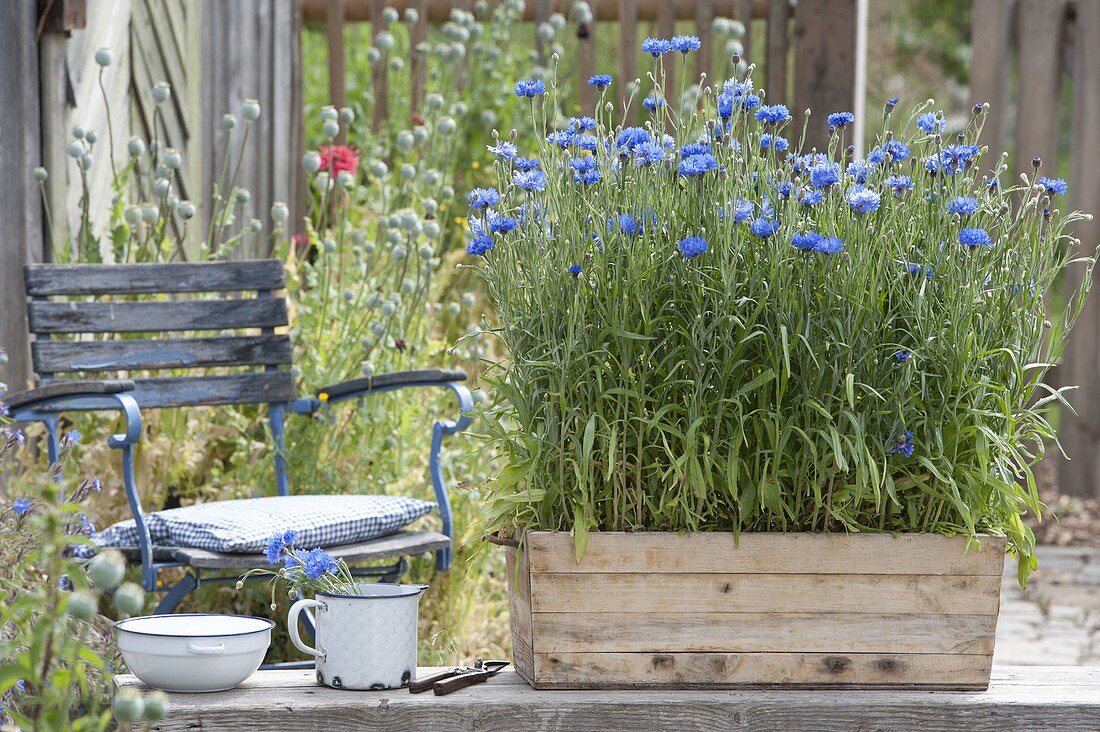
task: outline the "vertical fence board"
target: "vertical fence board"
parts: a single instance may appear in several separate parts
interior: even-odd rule
[[[534,0],[534,23],[536,27],[541,24],[547,22],[552,12],[551,7],[551,0]],[[548,44],[539,39],[536,33],[536,39],[535,41],[538,60],[540,66],[546,66],[548,61]]]
[[[586,115],[592,113],[595,97],[595,89],[587,85],[587,80],[595,71],[595,63],[597,28],[596,18],[599,10],[599,0],[589,0],[589,4],[592,11],[593,19],[590,24],[577,24],[578,44],[577,63],[578,75],[577,80],[578,98],[581,114]]]
[[[658,0],[657,27],[658,35],[663,38],[669,38],[675,34],[675,0]],[[676,77],[677,63],[667,61],[673,57],[669,56],[663,65],[665,73],[665,84],[663,92],[667,100],[679,101],[675,99],[676,88]],[[639,90],[639,96],[643,98],[647,95],[645,91],[646,87],[643,79],[642,89]]]
[[[1079,389],[1070,393],[1067,398],[1076,408],[1077,416],[1062,410],[1061,441],[1070,459],[1059,462],[1059,486],[1062,491],[1073,494],[1100,496],[1100,381],[1096,374],[1096,364],[1100,359],[1100,300],[1094,292],[1087,302],[1069,341],[1060,378],[1061,383],[1080,385]],[[1100,2],[1078,2],[1073,81],[1075,94],[1071,148],[1072,152],[1071,183],[1069,208],[1100,213],[1100,108]],[[1100,218],[1077,223],[1074,233],[1081,239],[1081,254],[1092,254],[1100,241]],[[1080,272],[1078,268],[1069,272],[1066,279],[1067,296],[1080,281]]]
[[[379,130],[389,117],[388,70],[389,53],[383,53],[382,59],[376,64],[372,64],[372,86],[374,97],[374,104],[372,122],[372,129]],[[383,29],[381,17],[384,6],[384,0],[372,0],[370,6],[372,39],[376,38]]]
[[[1015,167],[1016,177],[1021,173],[1032,174],[1031,160],[1036,154],[1043,159],[1043,172],[1055,175],[1057,171],[1058,135],[1051,133],[1058,129],[1059,91],[1061,76],[1061,51],[1067,0],[1020,0],[1018,12],[1019,22],[1019,67]]]
[[[787,69],[789,4],[788,0],[770,0],[767,24],[767,47],[766,72],[768,99],[771,104],[785,103],[787,98]]]
[[[747,63],[752,63],[756,60],[752,53],[753,37],[752,39],[753,17],[753,0],[734,0],[734,8],[733,17],[744,24],[745,34],[742,43],[744,52],[743,57]]]
[[[828,131],[824,116],[835,111],[850,110],[853,106],[853,95],[855,68],[855,0],[801,0],[795,10],[795,65],[794,104],[792,129],[801,130],[805,109],[811,109],[814,115],[808,126],[805,145],[823,150],[827,147]]]
[[[711,26],[714,18],[714,0],[696,1],[695,8],[695,17],[696,35],[701,39],[701,48],[696,55],[696,80],[705,74],[706,78],[705,83],[710,83],[710,78],[714,45]]]
[[[417,49],[418,45],[427,41],[428,35],[428,0],[417,0],[411,5],[418,11],[418,18],[415,24],[410,28],[410,78],[411,82],[410,99],[410,104],[413,111],[419,110],[424,99],[427,74],[427,54],[420,53]]]
[[[329,0],[325,10],[325,30],[327,47],[329,103],[338,108],[346,107],[346,51],[344,39],[344,26],[346,18],[346,0]],[[343,127],[336,139],[336,144],[343,144],[347,140]]]
[[[638,36],[637,28],[638,20],[638,5],[637,0],[619,0],[619,78],[614,81],[617,87],[612,87],[612,91],[617,93],[624,115],[629,115],[626,106],[630,93],[630,85],[636,77],[637,72]],[[625,116],[624,123],[630,122],[630,116]]]
[[[970,65],[970,104],[986,102],[990,103],[990,110],[983,129],[980,144],[988,144],[996,154],[1004,149],[1007,115],[1008,91],[1011,63],[1009,47],[1014,0],[973,0],[971,16],[972,26],[972,57],[982,61]],[[998,155],[989,156],[995,161]]]

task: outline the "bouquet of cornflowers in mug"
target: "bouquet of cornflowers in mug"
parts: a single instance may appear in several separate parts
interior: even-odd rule
[[[1063,394],[1043,383],[1090,289],[1093,250],[1079,256],[1069,226],[1086,215],[1060,211],[1067,183],[1036,173],[1011,186],[1005,156],[987,163],[978,139],[988,108],[978,104],[962,129],[952,130],[930,100],[903,116],[892,98],[881,110],[879,138],[865,158],[857,158],[847,136],[855,116],[843,110],[804,122],[829,126],[828,149],[804,149],[784,104],[771,104],[747,75],[666,98],[664,65],[686,61],[698,38],[647,39],[642,48],[653,60],[640,127],[611,102],[612,77],[598,74],[588,81],[602,94],[593,114],[550,125],[554,79],[524,79],[514,91],[529,101],[538,139],[496,141],[498,187],[471,191],[469,252],[500,318],[497,333],[508,351],[495,379],[501,398],[488,436],[508,462],[493,484],[492,531],[571,530],[581,557],[589,531],[835,531],[1005,535],[1021,559],[1021,582],[1034,565],[1034,536],[1020,516],[1041,508],[1031,468],[1056,435],[1045,410]],[[1062,309],[1049,312],[1043,296],[1071,264],[1080,274]]]
[[[358,595],[358,584],[344,560],[335,558],[319,548],[308,550],[295,547],[297,536],[293,530],[270,536],[265,547],[265,557],[269,565],[280,565],[278,569],[258,568],[247,571],[235,585],[238,590],[243,588],[246,580],[253,576],[269,576],[271,589],[271,609],[276,610],[275,593],[280,581],[287,583],[291,598],[304,597],[307,591],[344,595]]]

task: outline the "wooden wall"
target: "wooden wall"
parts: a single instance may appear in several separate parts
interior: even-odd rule
[[[1069,200],[1055,202],[1061,206],[1100,214],[1100,70],[1100,0],[973,0],[972,15],[974,65],[971,70],[971,102],[989,102],[992,110],[981,141],[995,151],[1013,151],[1012,169],[1014,182],[1021,173],[1033,174],[1030,160],[1037,155],[1043,160],[1039,175],[1068,178],[1070,186]],[[1066,493],[1100,496],[1100,386],[1096,365],[1100,360],[1100,296],[1092,293],[1055,376],[1056,383],[1080,385],[1068,397],[1078,415],[1062,414],[1061,439],[1070,460],[1059,462],[1059,487]],[[1074,232],[1081,241],[1081,254],[1092,254],[1100,242],[1100,219],[1078,224]],[[1072,113],[1068,131],[1061,117],[1065,96],[1072,98]],[[1060,156],[1060,142],[1068,136],[1069,156]],[[1065,284],[1069,293],[1080,280],[1071,275]]]

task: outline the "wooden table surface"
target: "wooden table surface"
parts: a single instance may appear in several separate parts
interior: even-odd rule
[[[403,691],[361,692],[328,689],[315,684],[313,671],[261,670],[234,691],[200,694],[171,694],[171,712],[154,730],[232,730],[236,732],[282,730],[506,730],[513,732],[532,730],[695,730],[782,731],[813,730],[817,732],[928,730],[936,732],[1082,731],[1100,731],[1100,667],[994,667],[992,684],[987,692],[728,690],[716,691],[535,691],[509,669],[486,683],[442,697]],[[133,675],[115,677],[119,686],[142,686]],[[420,669],[421,676],[435,669]]]

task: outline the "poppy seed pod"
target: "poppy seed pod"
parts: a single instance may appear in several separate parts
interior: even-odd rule
[[[271,212],[271,217],[278,225],[283,223],[289,218],[289,209],[286,203],[281,201],[277,201],[272,205]]]
[[[261,106],[257,99],[247,99],[242,106],[242,116],[245,120],[250,122],[258,119],[261,113]]]
[[[182,163],[182,155],[174,148],[167,148],[164,152],[162,160],[163,160],[165,166],[172,170],[178,169]]]
[[[326,120],[322,126],[322,131],[325,136],[331,140],[337,136],[341,130],[338,122],[334,120]]]
[[[324,106],[321,111],[320,114],[322,121],[334,121],[339,119],[339,111],[333,106]]]
[[[165,692],[159,690],[155,690],[148,693],[144,699],[144,705],[142,717],[148,722],[154,722],[162,720],[167,716],[170,706],[169,698]]]
[[[395,42],[394,36],[387,32],[379,32],[374,39],[375,46],[382,51],[385,52],[392,50]]]
[[[170,188],[170,180],[166,178],[160,178],[153,183],[152,189],[154,194],[159,198],[163,198],[168,195]]]
[[[36,181],[41,182],[45,182],[48,178],[48,172],[46,168],[42,167],[36,167],[33,172],[33,175]]]
[[[399,18],[398,12],[393,7],[385,7],[381,14],[381,19],[384,24],[388,26],[398,22]]]
[[[141,211],[140,207],[134,206],[130,206],[125,209],[123,216],[125,221],[132,226],[138,224],[141,220]]]
[[[302,160],[302,168],[310,175],[317,173],[321,166],[321,160],[320,156],[317,152],[311,151],[304,154]]]
[[[77,140],[73,140],[67,146],[66,150],[69,155],[74,158],[79,158],[83,156],[85,149],[83,145]]]
[[[414,25],[420,20],[420,13],[414,8],[406,8],[404,15],[404,22],[410,25]]]
[[[339,122],[346,125],[350,125],[355,119],[355,112],[349,107],[344,107],[339,110],[339,114],[338,118]]]
[[[182,219],[187,220],[193,217],[196,212],[196,208],[194,204],[187,200],[184,200],[179,202],[177,209],[178,213]]]
[[[152,90],[152,95],[155,103],[162,104],[166,102],[171,97],[171,86],[165,81],[155,83]]]
[[[81,160],[82,166],[84,170],[89,170],[93,167],[94,161],[94,156],[90,153],[85,153]]]
[[[222,125],[223,129],[228,130],[232,130],[236,125],[236,119],[234,115],[230,114],[224,114],[222,118]]]
[[[159,209],[153,205],[146,205],[142,207],[142,220],[148,224],[155,224],[159,218]]]
[[[133,157],[138,157],[145,153],[146,148],[144,141],[137,137],[131,137],[127,144],[128,153]]]
[[[242,205],[247,204],[251,199],[251,195],[249,190],[245,189],[238,189],[235,195],[235,199],[237,204]]]
[[[92,593],[87,591],[82,590],[73,592],[69,597],[67,613],[73,617],[83,620],[90,620],[95,614],[98,608],[98,604],[96,596]]]
[[[128,725],[140,719],[144,712],[144,702],[138,690],[132,687],[125,687],[117,690],[111,704],[112,713],[116,721],[124,725]]]
[[[110,66],[113,60],[113,56],[112,51],[108,48],[100,48],[95,52],[94,57],[96,64],[103,68]]]
[[[85,140],[90,144],[95,144],[98,139],[98,134],[93,130],[88,130],[85,134]]]

